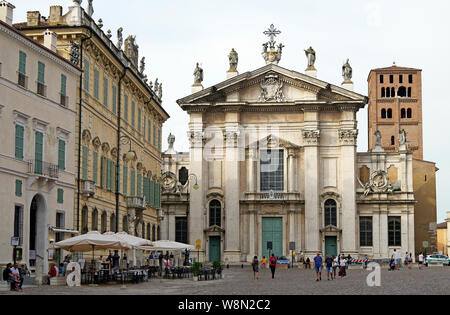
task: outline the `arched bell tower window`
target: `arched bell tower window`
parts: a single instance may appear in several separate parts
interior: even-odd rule
[[[213,200],[210,202],[209,209],[209,220],[210,226],[221,226],[221,203],[217,200]]]
[[[407,113],[407,118],[411,119],[412,117],[412,109],[410,108],[408,108]]]
[[[403,109],[401,109],[401,118],[406,118],[406,111],[403,107]]]
[[[388,119],[392,119],[393,115],[393,113],[392,109],[388,109],[387,113],[387,117]]]
[[[387,118],[386,109],[382,109],[381,112],[381,117],[382,119],[386,119]]]
[[[325,202],[325,226],[337,226],[337,204],[335,200],[331,199],[330,199]]]

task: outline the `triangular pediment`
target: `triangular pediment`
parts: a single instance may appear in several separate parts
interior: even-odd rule
[[[246,148],[257,149],[264,148],[269,149],[290,148],[299,148],[299,146],[291,142],[284,139],[271,134],[270,135],[262,137],[260,139],[249,144]]]
[[[210,104],[219,105],[234,104],[245,105],[300,104],[321,103],[326,104],[339,103],[350,103],[359,104],[362,108],[367,102],[367,97],[343,88],[336,86],[301,73],[283,68],[277,65],[269,64],[259,69],[241,74],[215,85],[181,99],[176,102],[182,107],[188,107],[194,105],[206,105]]]

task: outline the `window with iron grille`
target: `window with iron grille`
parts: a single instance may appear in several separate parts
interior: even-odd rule
[[[14,218],[14,237],[18,237],[20,238],[19,245],[22,245],[23,243],[23,207],[21,206],[16,205],[15,207]]]
[[[334,200],[331,199],[326,201],[324,206],[325,210],[325,226],[331,226],[329,225],[336,226],[337,226],[337,205],[335,200]]]
[[[284,150],[260,150],[260,191],[284,191]]]
[[[209,209],[209,218],[210,226],[221,226],[221,203],[217,200],[213,200],[210,202]]]
[[[373,246],[373,218],[371,217],[360,217],[360,246],[364,246],[369,247]]]
[[[185,217],[176,217],[176,237],[175,241],[178,242],[186,244],[188,242],[187,237],[187,218]]]
[[[65,213],[63,212],[58,211],[56,214],[56,228],[60,229],[64,229],[65,227]],[[55,241],[58,242],[63,240],[64,238],[64,233],[58,232],[57,232],[55,236]]]
[[[399,247],[401,246],[401,217],[389,217],[388,220],[388,246],[392,246]]]

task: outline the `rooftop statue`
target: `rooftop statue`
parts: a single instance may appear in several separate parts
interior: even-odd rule
[[[399,141],[400,145],[408,144],[407,143],[407,135],[405,130],[403,129],[399,131]]]
[[[145,70],[145,57],[142,57],[140,64],[140,73],[143,74]]]
[[[229,56],[229,61],[230,67],[229,71],[231,72],[235,72],[237,71],[238,61],[239,59],[238,54],[233,48],[230,53]]]
[[[158,96],[161,100],[162,98],[163,93],[162,90],[162,82],[159,86],[159,88],[157,92],[158,94]]]
[[[117,31],[117,38],[118,40],[117,47],[120,51],[122,49],[123,41],[123,37],[122,32],[123,34],[123,29],[121,26]]]
[[[87,14],[92,17],[93,13],[94,13],[93,4],[93,0],[88,0],[88,5]],[[81,4],[81,1],[80,2]]]
[[[308,62],[307,70],[315,70],[316,53],[314,49],[310,46],[305,52]]]
[[[351,82],[352,76],[352,68],[349,63],[349,59],[348,58],[345,64],[344,63],[342,70],[345,83],[346,82]]]
[[[199,65],[199,63],[197,63],[194,72],[194,85],[201,85],[201,84],[203,80],[203,70]]]
[[[381,133],[378,129],[374,134],[376,137],[375,146],[377,147],[381,147],[382,145],[382,138]]]
[[[263,44],[263,50],[262,55],[267,65],[268,64],[278,64],[281,59],[282,54],[282,50],[285,46],[283,44],[279,44],[277,48],[275,47],[276,41],[273,39],[282,32],[278,30],[274,27],[273,23],[266,32],[262,33],[266,35],[270,38],[269,42]]]

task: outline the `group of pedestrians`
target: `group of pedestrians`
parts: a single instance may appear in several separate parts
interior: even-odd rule
[[[272,274],[272,280],[273,278],[274,280],[275,276],[276,267],[278,263],[278,261],[274,254],[271,256],[268,261],[265,256],[263,257],[261,262],[261,266],[263,269],[266,268],[267,262],[269,262],[269,266]],[[260,264],[257,256],[254,256],[252,263],[251,262],[254,278],[254,279],[258,280],[259,278],[259,268]]]
[[[19,266],[17,263],[13,265],[9,262],[3,272],[3,280],[9,282],[11,287],[10,286],[11,291],[22,291],[22,287],[24,279],[22,275],[21,274]]]
[[[326,266],[327,278],[328,281],[336,279],[337,268],[339,268],[338,276],[342,278],[346,277],[346,271],[348,267],[348,259],[344,255],[340,256],[331,256],[327,254],[324,260],[319,252],[318,252],[314,258],[314,263],[316,275],[316,281],[318,282],[322,280],[322,274],[323,266]]]

